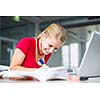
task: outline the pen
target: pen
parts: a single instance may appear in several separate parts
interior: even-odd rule
[[[43,60],[41,59],[39,59],[39,61],[42,65],[45,64]]]
[[[43,59],[39,59],[39,61],[42,65],[43,66],[48,66],[44,63]]]

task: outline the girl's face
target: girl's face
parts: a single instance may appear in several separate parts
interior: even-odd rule
[[[44,36],[42,40],[42,44],[41,49],[44,54],[47,55],[51,53],[53,53],[57,51],[62,45],[60,40],[57,40],[53,38],[51,38]]]

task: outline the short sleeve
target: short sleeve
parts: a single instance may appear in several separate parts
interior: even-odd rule
[[[31,44],[31,39],[29,38],[25,38],[21,39],[16,45],[16,48],[18,48],[26,55]]]

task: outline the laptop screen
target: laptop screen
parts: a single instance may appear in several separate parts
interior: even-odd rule
[[[91,36],[89,41],[89,45],[87,49],[86,50],[81,63],[79,68],[78,75],[83,76],[98,76],[99,75],[100,77],[100,33],[98,32],[93,32]]]

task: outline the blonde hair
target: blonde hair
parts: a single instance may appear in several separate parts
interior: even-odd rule
[[[64,28],[64,27],[59,24],[55,23],[54,23],[50,25],[42,32],[45,33],[47,37],[55,38],[56,39],[60,39],[60,41],[64,43],[66,41],[67,37],[67,32]],[[37,36],[40,37],[42,35]]]

